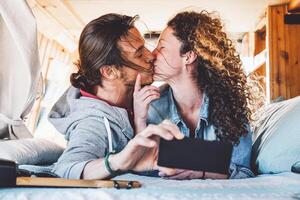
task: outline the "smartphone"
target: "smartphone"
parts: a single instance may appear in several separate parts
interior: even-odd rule
[[[224,174],[228,174],[228,171],[231,159],[232,151],[233,147],[230,143],[219,141],[206,141],[202,139],[190,138],[185,138],[181,140],[176,140],[176,139],[169,141],[162,139],[160,140],[158,158],[158,165],[161,166],[171,168],[183,169],[201,171],[217,173]]]

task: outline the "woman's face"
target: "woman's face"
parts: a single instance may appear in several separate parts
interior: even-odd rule
[[[184,66],[184,59],[185,58],[180,55],[180,48],[182,43],[178,40],[174,34],[174,30],[169,27],[168,27],[163,30],[163,31],[161,35],[157,46],[153,53],[154,53],[156,59],[154,62],[154,75],[153,79],[156,81],[164,81],[168,82],[180,74]]]

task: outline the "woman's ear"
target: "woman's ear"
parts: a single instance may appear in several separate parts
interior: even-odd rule
[[[118,79],[121,75],[119,74],[121,74],[119,70],[114,66],[101,66],[103,67],[99,67],[101,68],[99,69],[102,76],[103,77],[106,79],[113,80]]]
[[[193,51],[188,51],[185,55],[185,64],[192,64],[196,59],[197,58],[197,54]]]

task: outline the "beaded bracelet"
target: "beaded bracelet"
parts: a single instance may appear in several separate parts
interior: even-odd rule
[[[105,166],[107,170],[112,176],[116,176],[121,174],[122,172],[120,170],[116,170],[116,171],[111,168],[108,160],[110,155],[117,153],[114,151],[112,152],[108,152],[106,155],[104,160]]]

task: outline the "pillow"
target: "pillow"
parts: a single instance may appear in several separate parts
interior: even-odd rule
[[[261,117],[258,121],[258,125],[254,130],[254,142],[252,150],[252,166],[254,166],[254,171],[260,174],[271,173],[277,173],[291,171],[292,166],[296,163],[300,161],[300,96],[299,96],[292,99],[268,105],[258,113]]]
[[[19,164],[40,165],[44,165],[51,164],[57,161],[59,157],[62,153],[64,149],[60,146],[48,140],[37,138],[31,138],[29,139],[9,140],[0,142],[0,159],[6,159],[15,161]]]
[[[300,161],[298,162],[296,162],[292,167],[291,171],[297,173],[299,173],[300,175]]]

